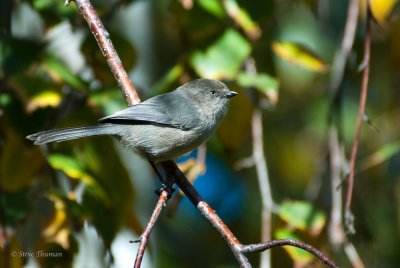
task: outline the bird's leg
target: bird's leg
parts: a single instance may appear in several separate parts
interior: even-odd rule
[[[174,184],[174,180],[172,178],[164,177],[162,176],[157,167],[153,161],[149,161],[152,167],[161,181],[162,182],[162,186],[154,192],[158,195],[160,195],[162,191],[166,190],[169,196],[168,197],[168,200],[176,190],[171,186]]]
[[[168,199],[169,199],[173,196],[172,195],[175,191],[175,190],[172,186],[168,186],[165,184],[163,184],[160,188],[155,191],[155,192],[159,197],[163,191],[166,191],[168,195],[167,198]]]
[[[164,184],[165,180],[158,170],[154,162],[153,161],[149,161],[149,162],[157,175],[162,182],[163,182]]]

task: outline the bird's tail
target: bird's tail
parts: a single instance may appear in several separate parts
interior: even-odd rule
[[[110,124],[103,124],[99,125],[93,126],[88,126],[73,128],[67,128],[50,130],[37,133],[29,135],[25,138],[34,141],[34,144],[39,145],[48,143],[53,142],[59,142],[91,136],[112,135],[116,135],[118,126]]]

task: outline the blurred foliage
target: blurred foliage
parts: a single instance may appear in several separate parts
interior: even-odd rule
[[[288,42],[274,42],[272,45],[272,50],[280,57],[290,62],[295,65],[297,65],[306,69],[317,72],[325,72],[327,68],[325,64],[318,56],[313,54],[311,51],[306,48],[296,44]]]
[[[259,243],[261,202],[255,171],[249,158],[252,152],[251,118],[254,107],[263,108],[264,145],[276,208],[272,224],[274,238],[297,238],[324,250],[342,267],[349,266],[346,255],[330,246],[327,233],[331,204],[327,137],[329,116],[337,119],[347,156],[353,139],[360,84],[358,66],[361,62],[366,1],[359,1],[361,13],[354,48],[348,61],[341,86],[340,110],[331,109],[332,96],[329,90],[330,68],[335,52],[339,49],[347,12],[347,1],[194,0],[116,1],[93,1],[93,3],[107,29],[124,65],[142,95],[151,96],[167,92],[181,84],[197,77],[221,79],[240,95],[233,100],[228,114],[218,131],[208,143],[206,160],[202,162],[192,155],[181,164],[200,191],[205,198],[217,211],[243,243]],[[150,190],[160,186],[149,175],[149,168],[133,161],[109,137],[79,140],[39,147],[24,139],[26,135],[46,129],[94,124],[98,118],[124,108],[126,104],[93,37],[74,4],[64,8],[64,3],[50,0],[0,1],[0,233],[0,267],[21,267],[28,264],[38,267],[85,267],[80,261],[108,266],[112,263],[133,263],[136,248],[125,239],[124,250],[112,250],[118,234],[126,227],[138,236],[149,216],[155,198]],[[364,262],[374,267],[397,267],[399,262],[400,233],[399,110],[400,24],[398,17],[398,1],[371,0],[371,7],[374,20],[370,84],[367,112],[372,123],[363,127],[353,205],[357,234],[350,237]],[[237,265],[227,246],[188,203],[184,200],[174,217],[160,219],[148,252],[151,267],[226,267]],[[272,251],[273,267],[317,265],[313,256],[299,249],[285,246],[284,251]],[[61,258],[39,257],[13,257],[12,253],[41,252],[63,253]],[[96,239],[87,243],[88,229],[94,231]],[[256,254],[250,257],[255,267],[260,257]],[[123,260],[119,252],[129,252]],[[239,162],[247,164],[236,170]]]

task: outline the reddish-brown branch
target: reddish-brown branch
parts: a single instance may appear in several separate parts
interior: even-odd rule
[[[197,204],[197,208],[203,216],[207,219],[214,229],[218,231],[221,236],[226,242],[230,248],[233,254],[239,263],[241,268],[247,268],[251,266],[247,258],[241,250],[243,246],[240,242],[236,237],[224,223],[214,210],[204,201],[202,201]]]
[[[117,81],[118,85],[120,89],[124,95],[127,102],[129,106],[140,102],[140,99],[124,68],[120,59],[111,41],[110,36],[103,25],[94,9],[89,0],[74,0],[78,8],[86,21],[100,48],[113,74]],[[67,5],[73,0],[66,0],[65,5]]]
[[[138,268],[142,265],[141,264],[150,235],[157,220],[162,210],[166,205],[166,203],[170,197],[170,193],[165,189],[163,189],[160,194],[159,197],[158,201],[154,209],[151,217],[144,231],[141,236],[140,235],[139,242],[140,242],[138,251],[135,259],[134,268]]]
[[[359,109],[357,118],[355,135],[352,147],[350,161],[350,171],[348,179],[347,188],[345,207],[346,226],[348,230],[352,231],[353,217],[351,211],[351,206],[353,190],[354,183],[355,167],[357,152],[361,134],[361,130],[366,103],[367,98],[369,77],[370,65],[369,61],[370,61],[371,32],[371,21],[369,1],[368,2],[366,21],[366,32],[364,42],[364,52],[363,61],[361,65],[364,67],[362,77],[361,93],[359,103]]]
[[[340,115],[336,115],[333,113],[340,113],[340,106],[342,90],[341,86],[347,60],[351,52],[357,27],[359,8],[358,0],[349,0],[347,16],[344,33],[340,48],[335,54],[334,60],[332,66],[332,70],[330,84],[330,89],[333,94],[333,105],[331,109],[331,113],[329,123],[328,139],[330,156],[331,185],[332,205],[328,230],[329,240],[331,244],[334,248],[342,247],[353,267],[363,267],[362,262],[353,244],[346,239],[345,231],[343,225],[342,187],[338,187],[343,180],[342,178],[344,162],[345,162],[344,145],[340,138],[339,127],[340,123],[335,123],[334,116],[340,119]]]
[[[240,252],[242,246],[239,241],[236,237],[224,223],[212,208],[205,202],[197,191],[188,180],[184,175],[177,167],[175,161],[164,161],[162,165],[167,175],[173,177],[175,180],[175,182],[188,198],[191,202],[209,222],[212,226],[221,236],[227,243],[233,253],[239,264],[243,268],[247,268],[251,267],[251,266],[247,258],[244,254]]]
[[[247,268],[252,266],[244,254],[263,251],[274,247],[287,245],[301,248],[313,254],[329,267],[336,267],[338,266],[324,254],[315,248],[303,242],[291,239],[279,240],[273,240],[266,243],[262,243],[249,245],[243,245],[230,230],[216,213],[201,197],[194,187],[190,183],[184,175],[179,169],[175,168],[176,163],[172,161],[167,161],[162,163],[163,166],[168,176],[174,177],[176,183],[189,199],[192,203],[209,222],[212,226],[221,236],[225,240],[239,264],[241,268]]]

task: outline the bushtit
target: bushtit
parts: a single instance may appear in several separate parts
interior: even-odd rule
[[[170,160],[191,151],[207,140],[219,125],[227,110],[229,99],[238,94],[228,89],[225,84],[219,81],[206,79],[198,79],[185,84],[172,92],[156,96],[101,119],[99,125],[70,128],[58,129],[41,132],[26,136],[36,144],[45,144],[51,142],[58,142],[91,136],[109,135],[117,137],[126,147],[140,154],[152,163],[165,160]]]

